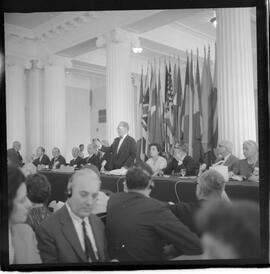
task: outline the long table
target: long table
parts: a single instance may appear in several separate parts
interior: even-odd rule
[[[154,177],[153,179],[155,186],[151,193],[151,197],[164,201],[170,201],[175,203],[179,201],[188,202],[196,201],[196,191],[197,178],[181,178],[172,176],[170,177]],[[248,181],[239,182],[235,181],[228,181],[225,188],[228,195],[231,200],[240,199],[247,199],[259,202],[259,183]],[[60,201],[66,201],[65,192],[69,178],[73,173],[71,172],[39,171],[47,177],[51,184],[52,190],[51,196],[49,202],[53,200]],[[102,179],[101,189],[105,191],[118,192],[123,191],[123,183],[125,178],[124,176],[106,175],[101,174],[101,181]]]

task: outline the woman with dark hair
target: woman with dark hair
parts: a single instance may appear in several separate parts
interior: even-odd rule
[[[51,186],[46,176],[45,176],[41,174],[32,174],[34,175],[29,175],[26,179],[26,183],[28,195],[28,197],[32,203],[32,207],[29,211],[27,221],[26,221],[32,228],[35,232],[36,229],[42,221],[52,214],[49,210],[47,206],[48,200],[51,194]]]
[[[154,176],[159,174],[160,171],[167,167],[167,162],[165,158],[161,156],[160,157],[161,151],[161,147],[159,144],[153,143],[149,145],[150,157],[146,162],[151,168]]]
[[[35,235],[33,231],[29,225],[25,224],[27,217],[28,211],[31,205],[31,203],[27,197],[27,191],[26,186],[24,182],[25,178],[22,172],[17,168],[9,165],[8,170],[8,205],[9,227],[9,264],[28,264],[41,263],[39,252],[37,248],[37,243]]]

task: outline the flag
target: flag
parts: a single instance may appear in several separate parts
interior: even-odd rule
[[[163,151],[164,145],[164,141],[163,118],[163,104],[161,98],[162,95],[160,94],[162,93],[161,88],[160,68],[160,63],[159,65],[158,74],[157,91],[157,103],[158,119],[159,125],[157,130],[161,131],[160,132],[160,144]]]
[[[174,91],[174,110],[175,108],[174,115],[174,140],[175,142],[179,142],[181,138],[181,117],[182,97],[182,87],[180,69],[180,61],[178,58],[178,62],[175,66],[174,73]]]
[[[151,81],[150,79],[151,101],[150,99],[151,104],[149,108],[148,122],[149,142],[150,143],[157,143],[161,145],[161,135],[160,120],[159,113],[157,92],[156,75],[156,70],[155,66],[151,66]]]
[[[202,110],[203,124],[202,143],[204,153],[207,153],[210,149],[211,151],[211,132],[210,134],[211,122],[210,120],[211,114],[210,97],[212,85],[212,80],[209,63],[210,50],[209,48],[208,55],[208,60],[206,60],[206,50],[204,47],[204,60],[201,79],[201,104]]]
[[[212,124],[213,122],[212,131],[212,137],[211,141],[212,149],[216,148],[217,147],[218,139],[218,125],[217,106],[217,59],[216,44],[215,47],[215,58],[214,73],[214,77],[212,90],[211,95],[211,100],[212,118]]]
[[[165,132],[165,151],[168,155],[170,153],[172,145],[173,145],[173,96],[174,96],[172,83],[171,66],[170,61],[168,65],[169,66],[165,65],[165,95],[164,112]]]
[[[189,137],[188,138],[189,128],[189,103],[190,99],[189,82],[189,59],[187,54],[187,62],[185,76],[184,96],[183,105],[182,103],[181,120],[181,140],[186,143],[188,143]]]
[[[148,139],[148,128],[147,130],[148,120],[149,102],[149,92],[148,73],[148,67],[146,76],[144,89],[142,103],[142,115],[141,120],[142,132],[141,151],[140,156],[141,160],[145,161],[147,153]]]
[[[195,78],[194,96],[193,109],[193,140],[192,144],[193,148],[193,159],[197,162],[201,159],[202,155],[201,139],[202,135],[202,118],[200,106],[200,81],[199,64],[198,49],[197,52],[197,64]]]

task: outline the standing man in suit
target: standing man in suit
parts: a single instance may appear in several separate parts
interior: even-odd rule
[[[52,150],[52,152],[53,158],[51,159],[50,166],[51,169],[59,169],[61,165],[66,165],[66,161],[64,157],[62,156],[59,148],[55,147]]]
[[[7,152],[7,156],[9,161],[8,162],[12,165],[13,165],[17,167],[22,167],[24,164],[23,159],[19,151],[21,148],[21,143],[18,141],[14,141],[12,147],[13,148],[8,149]]]
[[[48,156],[45,153],[45,149],[41,146],[37,148],[36,153],[36,158],[33,162],[34,165],[36,166],[40,165],[44,165],[46,166],[50,164],[50,160]]]
[[[46,219],[38,228],[36,232],[38,241],[38,245],[43,263],[71,263],[88,262],[107,261],[106,241],[103,222],[95,215],[91,213],[96,203],[101,183],[100,179],[97,173],[91,169],[85,168],[74,173],[68,182],[67,193],[68,198],[64,206],[55,213]]]
[[[232,153],[233,148],[233,144],[229,141],[227,140],[223,140],[219,142],[218,147],[218,154],[219,154],[215,164],[213,165],[223,165],[228,167],[228,171],[230,172],[231,171],[235,173],[237,173],[239,165],[239,159],[235,156]]]
[[[110,167],[108,167],[109,170],[118,169],[123,168],[123,167],[127,169],[133,165],[136,158],[136,152],[137,150],[136,145],[136,141],[132,137],[128,135],[129,130],[129,126],[127,122],[121,121],[118,126],[117,129],[119,137],[115,138],[114,141],[111,146],[107,147],[102,145],[97,139],[95,141],[98,147],[101,151],[110,153],[111,155],[111,162]]]
[[[98,151],[97,145],[94,143],[89,143],[87,147],[88,155],[89,153],[88,157],[84,158],[84,165],[85,165],[89,164],[94,165],[100,170],[101,166],[101,156]]]
[[[73,158],[70,162],[70,166],[74,166],[76,168],[81,168],[82,165],[84,165],[84,161],[83,158],[80,157],[79,154],[80,151],[78,147],[73,147],[72,150],[72,154]]]
[[[176,256],[180,254],[192,255],[199,254],[202,252],[199,238],[177,219],[170,210],[165,203],[149,197],[153,184],[151,178],[152,170],[147,164],[143,163],[143,168],[137,167],[130,168],[126,175],[125,192],[115,194],[110,197],[107,208],[106,231],[110,256],[121,261],[161,261],[166,259],[163,249],[168,244],[172,244],[177,251]]]

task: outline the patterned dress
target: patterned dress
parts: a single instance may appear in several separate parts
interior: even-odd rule
[[[27,219],[26,223],[30,225],[32,227],[33,231],[36,231],[37,228],[43,220],[44,220],[53,213],[45,206],[40,206],[42,207],[34,207],[29,210]]]

